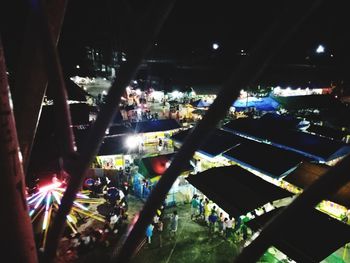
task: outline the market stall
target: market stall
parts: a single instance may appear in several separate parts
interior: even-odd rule
[[[234,166],[230,166],[213,168],[194,175],[190,175],[187,179],[191,184],[216,203],[229,214],[235,217],[238,217],[254,210],[268,203],[287,198],[291,198],[293,194],[270,183],[260,178],[240,167],[236,165]]]
[[[288,226],[284,226],[279,232],[275,233],[275,237],[272,245],[297,262],[320,262],[329,256],[338,249],[350,241],[350,227],[343,223],[315,209],[304,211],[299,216],[295,216],[292,221]],[[276,209],[247,222],[247,225],[254,231],[258,231],[280,210]],[[337,262],[343,262],[340,257]]]
[[[324,164],[316,164],[308,162],[303,162],[292,172],[287,176],[282,180],[296,187],[301,191],[309,186],[313,183],[326,172],[331,168]],[[327,200],[322,201],[318,206],[318,209],[325,212],[338,219],[342,221],[344,217],[348,212],[349,207],[350,209],[350,182],[340,189],[337,193],[333,195]]]
[[[143,190],[140,190],[139,193],[143,193],[138,197],[147,198],[150,192],[156,184],[160,178],[166,171],[175,155],[175,153],[167,154],[143,158],[135,164],[139,167],[138,172],[134,177],[134,184],[143,185]],[[174,204],[177,202],[185,201],[190,198],[190,194],[191,192],[189,188],[190,186],[184,178],[194,169],[189,163],[183,168],[181,175],[177,179],[170,190],[167,197],[166,202],[168,204]]]

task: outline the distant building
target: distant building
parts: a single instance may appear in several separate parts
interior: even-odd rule
[[[116,76],[116,71],[119,67],[122,62],[126,61],[126,55],[124,52],[112,50],[106,51],[99,48],[86,46],[85,48],[86,52],[85,64],[87,72],[93,72],[96,76],[100,77],[113,78]]]

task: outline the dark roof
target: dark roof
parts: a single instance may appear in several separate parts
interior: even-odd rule
[[[272,126],[261,120],[246,118],[240,118],[224,125],[223,129],[255,138],[262,141],[267,140],[279,146],[287,148],[287,149],[297,151],[304,154],[322,161],[325,161],[332,157],[335,153],[343,148],[346,144],[326,138],[306,133],[299,131],[282,128],[277,125],[276,126]]]
[[[130,127],[126,127],[125,125],[119,124],[121,125],[113,125],[109,127],[109,132],[107,136],[117,135],[126,134],[131,134],[133,133],[133,129]]]
[[[298,153],[286,150],[270,145],[253,141],[247,141],[235,147],[224,153],[224,156],[232,160],[241,164],[262,172],[273,177],[280,177],[285,173],[296,167],[302,160],[306,160],[308,158]]]
[[[139,162],[139,166],[140,170],[139,171],[143,176],[148,177],[152,177],[164,174],[167,168],[171,161],[175,156],[176,153],[170,153],[172,154],[168,154],[142,158],[140,164]],[[182,170],[182,172],[192,171],[194,169],[193,168],[189,162],[188,162]]]
[[[292,196],[293,194],[270,183],[238,166],[227,166],[225,167],[212,168],[203,172],[194,175],[190,175],[187,179],[191,184],[197,188],[224,210],[231,215],[236,217],[249,212],[269,202]]]
[[[292,110],[308,109],[312,108],[317,109],[326,109],[330,108],[341,107],[341,102],[338,100],[333,97],[335,96],[329,95],[310,95],[306,96],[297,96],[281,97],[277,97],[273,96],[273,98],[277,101],[285,108]]]
[[[83,89],[76,84],[71,80],[70,79],[66,79],[65,82],[66,89],[67,91],[67,95],[69,100],[78,101],[85,101],[87,100],[86,97],[93,97]],[[55,88],[49,85],[47,89],[46,95],[49,100],[51,100],[53,99],[53,95],[54,93],[52,89]]]
[[[198,150],[205,154],[210,156],[213,157],[220,154],[237,145],[243,141],[245,141],[245,139],[239,136],[237,136],[231,133],[218,129],[216,129],[209,137],[209,138],[202,143]],[[172,136],[173,140],[182,144],[184,142],[185,138],[191,131],[191,129],[187,129],[189,130],[182,131]]]
[[[330,138],[340,141],[342,140],[345,135],[346,137],[346,132],[340,130],[325,126],[315,125],[310,125],[310,126],[307,130],[308,132],[313,133],[324,136]]]
[[[289,129],[296,129],[300,121],[300,120],[293,116],[288,114],[289,115],[280,115],[276,113],[265,113],[260,119],[264,124],[266,126],[276,127],[280,128]]]
[[[272,240],[276,240],[272,245],[277,248],[297,262],[320,262],[341,247],[350,241],[350,227],[344,223],[314,209],[307,211],[303,211],[299,219],[293,219],[293,222],[281,230],[280,235]],[[258,230],[276,214],[277,210],[274,210],[245,223],[256,232]]]
[[[299,165],[296,169],[284,178],[284,180],[300,188],[304,189],[308,187],[313,183],[326,172],[331,168],[327,165],[319,164],[315,164],[307,162],[303,162],[303,163]],[[332,201],[350,208],[350,183],[345,184],[336,194],[328,199]]]
[[[217,85],[196,85],[191,87],[191,89],[193,89],[195,91],[196,95],[217,95],[219,92],[221,88],[221,86]]]
[[[139,122],[135,122],[131,123],[131,127],[133,128],[136,133],[146,133],[151,132],[164,131],[176,129],[181,128],[180,124],[177,121],[173,119],[165,119],[161,120],[156,120]]]
[[[71,120],[73,125],[78,125],[89,124],[89,115],[90,113],[93,109],[93,107],[85,103],[75,103],[69,105],[71,117]],[[54,125],[52,125],[55,121],[56,116],[54,106],[52,105],[43,105],[42,110],[40,118],[40,125],[47,126],[48,130],[54,128]]]

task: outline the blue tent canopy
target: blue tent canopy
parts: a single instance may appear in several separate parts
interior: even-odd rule
[[[195,101],[190,104],[193,106],[199,108],[206,108],[210,106],[211,104],[206,101],[202,99]]]
[[[237,111],[242,111],[246,109],[247,108],[255,108],[256,110],[263,111],[275,111],[279,108],[279,103],[273,99],[269,97],[255,98],[257,97],[249,97],[242,99],[238,99],[234,102],[232,106],[236,108]]]

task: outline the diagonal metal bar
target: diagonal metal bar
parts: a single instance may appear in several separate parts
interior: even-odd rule
[[[26,201],[25,186],[25,181],[20,151],[19,148],[10,92],[6,73],[5,58],[0,37],[0,175],[0,183],[2,188],[0,192],[0,204],[2,211],[0,219],[0,224],[3,226],[0,238],[1,246],[1,254],[11,262],[24,262],[33,263],[37,262],[37,258],[34,237],[28,209]]]
[[[309,187],[288,206],[266,224],[257,238],[253,240],[251,244],[245,248],[243,250],[239,256],[235,260],[236,263],[243,263],[256,262],[268,248],[275,241],[278,236],[282,235],[284,226],[288,226],[290,224],[294,224],[301,219],[303,211],[312,209],[320,202],[335,193],[350,180],[349,173],[348,173],[350,165],[350,155],[347,155],[342,161],[332,168]]]
[[[285,11],[266,33],[256,47],[249,58],[237,68],[230,78],[222,87],[216,99],[209,109],[203,120],[198,123],[192,132],[187,137],[183,145],[175,157],[172,163],[155,187],[152,191],[141,212],[138,220],[135,225],[130,226],[130,232],[121,250],[117,253],[116,262],[129,262],[134,252],[144,235],[147,226],[151,221],[156,211],[161,205],[171,187],[180,173],[184,164],[188,162],[196,150],[215,128],[223,117],[238,95],[240,89],[245,87],[260,75],[279,48],[296,32],[298,28],[311,13],[320,5],[321,1],[316,1],[309,3],[292,3],[286,7]],[[293,13],[293,19],[290,18]]]
[[[130,31],[130,36],[133,36],[134,41],[129,43],[130,47],[128,51],[129,56],[127,62],[120,69],[118,76],[111,87],[107,96],[106,103],[102,108],[100,113],[88,137],[87,142],[81,152],[81,155],[66,168],[71,176],[66,190],[61,202],[60,207],[56,216],[49,234],[45,250],[45,261],[50,262],[54,260],[57,247],[61,236],[64,229],[66,216],[69,212],[71,208],[77,192],[81,186],[84,176],[90,164],[97,152],[105,134],[105,132],[116,111],[125,88],[130,82],[135,74],[145,55],[153,46],[153,42],[161,27],[173,6],[175,0],[158,0],[154,2],[155,8],[147,21],[141,20],[134,27],[134,32]]]
[[[350,180],[349,173],[348,173],[350,165],[350,155],[348,155],[339,163],[333,167],[309,187],[288,206],[266,224],[257,238],[253,240],[251,244],[245,248],[243,250],[239,256],[235,260],[236,263],[243,263],[256,262],[275,240],[279,236],[283,233],[283,226],[296,222],[296,220],[301,219],[303,211],[312,209],[320,202],[335,193]]]
[[[11,88],[14,105],[14,112],[15,116],[19,142],[23,158],[23,163],[24,171],[26,172],[35,135],[40,116],[42,104],[47,84],[47,77],[45,65],[45,58],[40,28],[42,28],[40,21],[39,14],[37,9],[39,0],[30,1],[30,14],[28,19],[27,28],[23,43],[23,47],[21,51],[21,56],[15,72],[14,84]],[[61,0],[59,1],[47,1],[49,21],[53,34],[53,42],[57,45],[61,29],[67,1]]]
[[[60,61],[54,38],[52,30],[50,27],[46,0],[41,0],[41,10],[43,33],[43,38],[45,50],[46,65],[49,82],[49,86],[53,89],[54,95],[54,105],[56,121],[56,135],[60,140],[61,156],[66,157],[71,156],[75,151],[75,141],[72,126],[71,117],[69,109],[67,92]]]

